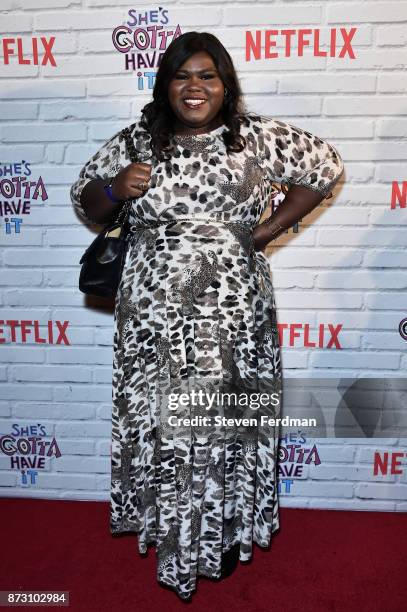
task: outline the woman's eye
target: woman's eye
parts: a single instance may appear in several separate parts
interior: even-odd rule
[[[175,74],[174,78],[178,80],[180,79],[184,80],[188,78],[187,75],[183,74]],[[215,74],[204,74],[200,77],[203,79],[207,80],[209,79],[213,79],[215,76]]]

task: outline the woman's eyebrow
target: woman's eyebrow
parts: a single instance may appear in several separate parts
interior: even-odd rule
[[[195,72],[200,73],[212,71],[210,72],[217,72],[217,69],[215,68],[203,68],[203,69],[192,71],[184,69],[179,69],[175,72],[186,72],[184,73]]]

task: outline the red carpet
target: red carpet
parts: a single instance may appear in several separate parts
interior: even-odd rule
[[[201,577],[191,603],[183,603],[175,593],[158,585],[155,576],[155,552],[152,547],[146,557],[139,556],[135,535],[111,536],[108,526],[108,503],[23,499],[1,499],[1,556],[2,562],[0,590],[70,590],[70,611],[149,612],[161,609],[165,612],[189,610],[210,612],[215,609],[231,612],[247,611],[306,612],[401,612],[407,609],[407,520],[402,513],[280,509],[281,529],[275,536],[270,551],[264,551],[255,545],[253,561],[248,564],[240,564],[233,575],[218,583]]]

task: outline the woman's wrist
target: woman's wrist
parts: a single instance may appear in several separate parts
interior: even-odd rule
[[[119,204],[123,203],[123,199],[117,198],[113,192],[113,187],[114,179],[117,177],[113,176],[108,178],[107,182],[104,184],[103,188],[106,194],[110,201],[114,203]]]
[[[283,232],[285,232],[287,228],[283,227],[279,222],[274,219],[274,215],[271,215],[269,218],[264,221],[264,224],[267,225],[270,238],[270,240],[273,240],[280,236]]]
[[[260,251],[264,249],[269,243],[277,238],[286,231],[287,228],[284,228],[279,222],[274,219],[272,214],[268,219],[255,227],[253,231],[253,246],[256,251]]]
[[[276,239],[309,213],[325,198],[318,190],[298,185],[292,185],[285,195],[284,199],[266,221],[257,226],[254,231],[255,250],[261,250],[265,248],[268,243]]]
[[[85,213],[89,219],[96,223],[108,223],[114,214],[115,216],[121,205],[112,201],[108,196],[104,188],[109,179],[96,178],[88,182],[84,187],[81,194],[80,199],[81,204]]]

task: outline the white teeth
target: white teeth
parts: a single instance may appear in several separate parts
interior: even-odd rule
[[[184,100],[186,104],[194,105],[196,106],[201,104],[205,102],[205,99],[188,99]]]

